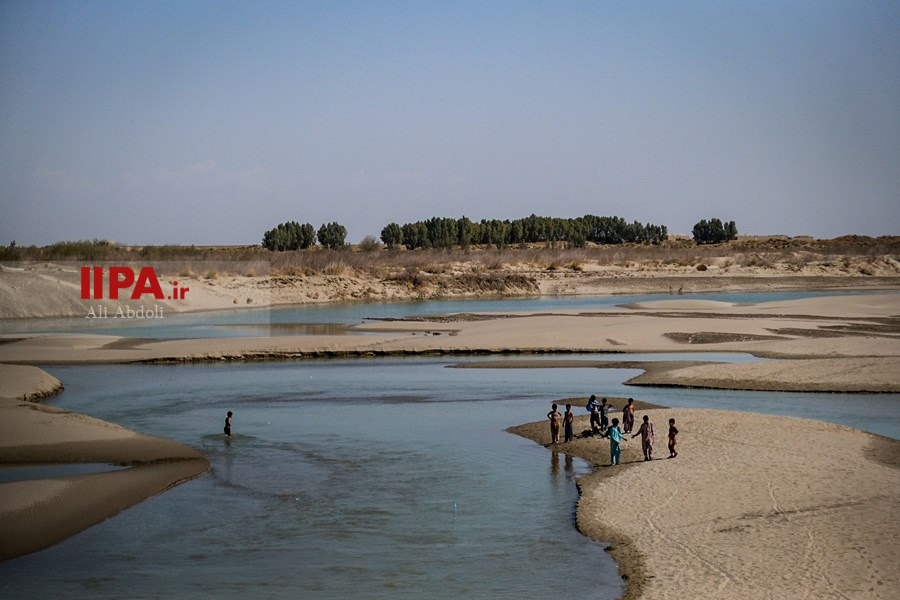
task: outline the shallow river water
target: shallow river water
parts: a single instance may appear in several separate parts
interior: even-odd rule
[[[49,366],[45,369],[65,382],[65,392],[47,402],[157,436],[175,439],[202,450],[213,466],[208,474],[142,503],[47,550],[0,564],[0,596],[7,598],[315,598],[569,598],[614,599],[624,588],[602,544],[587,540],[574,528],[575,478],[590,468],[585,463],[505,432],[508,426],[543,419],[551,402],[576,395],[631,396],[666,406],[723,408],[815,418],[845,424],[900,439],[900,395],[761,393],[638,388],[622,384],[638,371],[588,368],[524,369],[455,369],[448,366],[471,359],[426,358],[330,360],[214,365],[140,365]],[[220,434],[226,410],[233,410],[235,435],[230,441]],[[687,356],[653,355],[627,358],[665,360]],[[575,355],[581,359],[619,359],[623,356]],[[723,359],[722,355],[695,355],[690,358]],[[739,354],[728,360],[757,360]]]

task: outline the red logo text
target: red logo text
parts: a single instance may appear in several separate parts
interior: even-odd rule
[[[186,287],[179,288],[177,280],[172,282],[173,287],[170,295],[164,294],[159,280],[152,266],[141,267],[136,277],[133,268],[127,267],[110,267],[108,281],[108,298],[112,300],[118,300],[120,290],[128,291],[134,285],[129,296],[131,300],[140,300],[145,295],[150,295],[156,300],[175,300],[184,299],[186,293],[191,289]],[[104,286],[103,267],[81,267],[81,300],[99,300],[104,298]]]

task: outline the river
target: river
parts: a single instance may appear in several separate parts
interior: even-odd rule
[[[533,369],[455,369],[446,367],[470,359],[428,358],[329,360],[213,365],[106,365],[45,367],[66,384],[65,392],[47,402],[150,434],[175,439],[202,450],[213,465],[209,473],[138,505],[47,550],[0,564],[0,592],[7,598],[196,598],[537,598],[559,595],[575,599],[614,599],[624,588],[603,545],[586,539],[574,528],[575,478],[589,470],[587,463],[504,432],[511,425],[543,419],[552,401],[577,395],[630,396],[666,406],[723,408],[823,419],[900,439],[900,395],[764,393],[638,388],[623,385],[636,370],[579,368]],[[220,434],[226,410],[233,410],[235,435],[229,441]],[[653,355],[632,358],[666,360],[675,356]],[[746,355],[728,355],[728,360],[758,360]],[[578,355],[583,359],[603,359],[604,355]],[[690,432],[684,431],[682,444],[690,444]],[[432,315],[436,307],[419,306]]]

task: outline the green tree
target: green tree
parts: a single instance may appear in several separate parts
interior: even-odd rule
[[[738,233],[737,227],[734,221],[729,221],[725,226],[726,240],[730,241],[737,239]]]
[[[403,243],[403,232],[401,227],[399,224],[392,222],[383,228],[380,236],[383,243],[390,249],[394,249]]]
[[[546,231],[546,219],[533,214],[523,220],[523,233],[522,242],[531,243],[537,243],[546,241],[548,239]]]
[[[332,223],[324,224],[320,227],[317,234],[317,238],[319,242],[323,247],[333,249],[341,248],[346,245],[346,238],[347,232],[345,227],[333,221]]]
[[[569,242],[575,247],[581,248],[585,246],[587,241],[587,226],[584,218],[582,217],[573,220],[571,224],[571,228],[569,236]]]
[[[575,218],[541,217],[533,214],[526,218],[513,220],[483,219],[476,224],[464,216],[459,219],[434,218],[400,226],[393,222],[382,230],[382,239],[389,247],[403,243],[408,249],[425,248],[449,248],[456,246],[466,249],[472,244],[493,245],[500,248],[513,244],[523,246],[532,243],[547,243],[551,245],[583,247],[589,242],[602,244],[641,243],[659,243],[667,239],[667,227],[652,224],[630,223],[619,217],[598,217],[591,215]]]
[[[569,238],[571,229],[569,220],[560,218],[548,218],[549,224],[548,232],[551,247],[555,247],[560,245],[559,242],[566,242]]]
[[[291,220],[290,222],[282,223],[270,230],[265,232],[263,237],[262,244],[265,248],[274,251],[280,251],[305,249],[315,244],[315,231],[310,223],[301,224]]]
[[[692,231],[694,241],[698,244],[713,244],[736,239],[738,231],[734,221],[723,224],[721,220],[717,218],[713,218],[708,221],[704,219],[695,224]]]
[[[292,244],[296,245],[297,249],[305,249],[313,246],[316,242],[316,236],[315,231],[312,225],[308,223],[300,224],[295,223],[291,233],[291,238]]]
[[[463,216],[457,220],[457,225],[458,243],[463,249],[467,249],[471,245],[475,232],[475,226],[469,218]]]
[[[421,221],[416,223],[408,223],[401,226],[403,243],[406,248],[410,250],[429,247],[428,231],[426,225]]]
[[[481,220],[482,230],[482,238],[481,243],[488,245],[493,245],[499,249],[504,247],[508,244],[511,228],[511,223],[507,220],[503,220],[494,219],[490,220]]]
[[[458,239],[457,228],[457,223],[455,219],[433,217],[424,223],[427,233],[429,245],[434,248],[450,248],[456,245]]]

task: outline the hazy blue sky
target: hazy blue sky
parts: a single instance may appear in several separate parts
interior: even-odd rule
[[[333,220],[348,228],[348,242],[375,235],[389,222],[408,223],[434,216],[513,219],[531,215],[570,217],[592,214],[666,225],[671,233],[687,233],[703,217],[735,220],[741,233],[834,236],[900,234],[900,1],[603,1],[303,2],[0,0],[0,243],[26,245],[99,238],[134,244],[258,244],[264,231],[291,219],[317,227]]]

